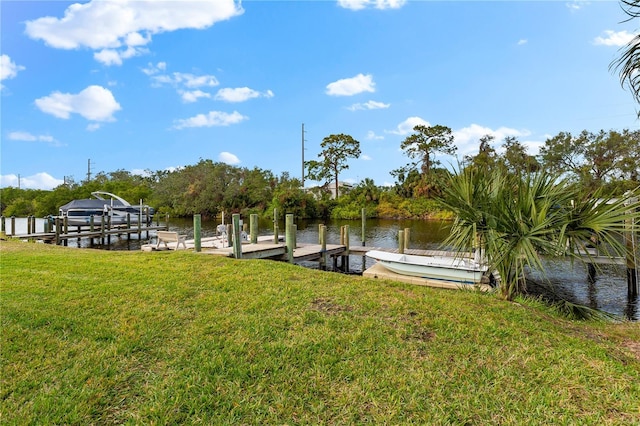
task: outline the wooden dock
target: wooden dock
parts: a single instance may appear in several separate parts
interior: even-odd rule
[[[167,228],[164,224],[159,226],[129,227],[120,227],[104,228],[96,227],[92,230],[87,227],[77,227],[75,231],[70,231],[68,228],[66,233],[46,232],[10,235],[10,237],[25,240],[39,240],[51,243],[63,243],[69,240],[88,238],[92,239],[105,238],[116,235],[125,235],[128,237],[133,234],[138,234],[147,233],[151,231],[166,230]]]

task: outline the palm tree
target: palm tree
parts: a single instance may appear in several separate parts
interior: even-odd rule
[[[585,253],[587,247],[595,241],[600,243],[607,256],[626,256],[627,250],[621,237],[628,228],[624,220],[640,218],[639,187],[622,199],[613,199],[601,193],[586,194],[572,183],[545,172],[522,176],[506,173],[498,168],[490,172],[469,167],[452,175],[439,200],[457,215],[450,235],[444,243],[461,252],[474,247],[481,252],[491,271],[497,271],[501,278],[500,291],[503,297],[510,300],[526,289],[525,268],[533,268],[544,271],[542,260],[544,256],[565,256],[583,261],[578,252]]]
[[[619,69],[620,73],[620,78],[622,86],[628,85],[636,101],[640,104],[640,33],[638,33],[627,45],[623,50],[622,56],[612,63],[611,67]],[[629,16],[628,20],[636,18],[640,18],[640,0],[621,0],[622,6],[625,12]]]

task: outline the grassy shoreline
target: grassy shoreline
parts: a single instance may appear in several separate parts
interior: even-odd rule
[[[102,424],[106,423],[299,424],[391,423],[452,424],[632,424],[640,422],[640,323],[571,322],[536,302],[509,303],[485,294],[439,290],[307,269],[273,261],[225,259],[187,252],[156,253],[99,251],[1,241],[0,250],[2,345],[0,422],[4,424]]]

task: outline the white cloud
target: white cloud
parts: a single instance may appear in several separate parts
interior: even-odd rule
[[[590,2],[589,1],[579,0],[574,0],[571,2],[566,3],[566,6],[573,12],[577,11],[581,9],[585,6],[590,4]]]
[[[150,62],[147,67],[148,68],[142,68],[142,72],[147,75],[150,76],[166,70],[166,62],[158,62],[155,66],[154,64]]]
[[[520,39],[517,43],[517,45],[524,45],[528,43],[528,40],[526,39]]]
[[[196,75],[188,73],[175,72],[170,75],[166,74],[156,75],[152,76],[152,80],[158,85],[167,84],[175,86],[182,86],[187,88],[210,87],[220,85],[216,77],[212,75]]]
[[[235,165],[240,163],[241,162],[237,156],[231,153],[227,152],[221,152],[218,156],[218,160],[221,162],[231,165]]]
[[[476,124],[471,124],[470,126],[453,131],[455,144],[458,148],[458,154],[463,155],[467,155],[477,153],[480,138],[486,135],[490,135],[495,137],[494,143],[498,145],[508,136],[519,137],[528,136],[532,133],[526,130],[519,130],[506,127],[501,127],[495,130],[488,127],[481,126]]]
[[[0,187],[16,187],[20,186],[21,189],[37,189],[50,190],[64,183],[64,180],[56,179],[47,173],[43,172],[30,176],[18,178],[16,174],[0,175]]]
[[[100,129],[101,125],[100,123],[91,123],[87,125],[86,130],[90,132],[96,131],[96,130]]]
[[[144,177],[150,177],[151,175],[151,171],[147,169],[133,169],[130,171],[132,175],[136,175]]]
[[[127,59],[135,56],[139,56],[143,54],[148,53],[148,49],[144,48],[139,48],[130,46],[125,49],[120,51],[113,49],[104,49],[98,52],[94,53],[94,59],[108,66],[115,65],[122,65],[123,59]]]
[[[382,10],[387,9],[397,9],[403,6],[406,2],[406,0],[338,0],[338,5],[344,8],[356,11],[371,7]]]
[[[70,5],[62,18],[47,16],[26,22],[26,34],[33,39],[42,40],[51,47],[61,49],[76,49],[85,47],[97,51],[95,59],[107,65],[122,64],[122,60],[147,51],[141,47],[150,43],[153,35],[182,29],[205,29],[218,22],[226,20],[243,13],[240,3],[233,0],[161,2],[149,0],[140,0],[100,1],[95,0],[83,4],[77,3]]]
[[[187,103],[191,103],[195,102],[200,98],[211,98],[211,94],[200,90],[188,91],[178,90],[178,93],[181,95],[183,102]]]
[[[8,55],[2,54],[0,57],[0,81],[7,79],[10,79],[16,77],[18,72],[24,70],[26,67],[19,65],[15,64]],[[4,87],[1,85],[0,83],[0,87]]]
[[[30,142],[44,142],[49,144],[53,146],[64,146],[62,144],[50,135],[34,135],[29,132],[19,131],[15,131],[8,134],[8,139],[10,140]]]
[[[372,160],[372,159],[369,155],[365,154],[362,154],[360,157],[361,160],[368,161]]]
[[[626,30],[616,32],[611,30],[607,30],[603,32],[605,36],[599,36],[594,39],[594,44],[596,45],[615,46],[619,47],[627,45],[637,34],[627,32]]]
[[[247,87],[242,87],[240,88],[223,88],[219,90],[215,96],[215,100],[220,100],[228,102],[243,102],[249,99],[255,98],[262,97],[270,98],[274,96],[273,92],[270,89],[265,92],[261,92],[251,89]]]
[[[373,131],[369,130],[367,133],[366,139],[371,140],[380,140],[384,139],[384,136],[378,135]]]
[[[86,88],[77,94],[54,92],[48,96],[43,97],[35,100],[35,104],[41,111],[59,118],[68,119],[72,113],[76,113],[89,120],[96,121],[115,121],[113,114],[122,108],[115,99],[111,91],[101,86],[92,85]]]
[[[362,110],[385,109],[390,107],[390,104],[387,104],[380,102],[369,100],[371,101],[369,101],[365,103],[358,103],[354,104],[349,107],[346,108],[351,111]]]
[[[365,92],[375,92],[375,84],[372,75],[369,74],[365,75],[361,73],[351,78],[341,79],[331,83],[326,86],[326,94],[332,96],[350,96]]]
[[[396,129],[387,131],[385,132],[400,135],[406,135],[412,133],[415,126],[418,125],[430,126],[429,122],[428,122],[421,118],[416,116],[417,117],[410,117],[398,125]]]
[[[248,119],[249,118],[236,111],[230,114],[225,112],[217,111],[211,111],[207,114],[201,114],[185,119],[176,120],[174,127],[176,129],[199,127],[228,126],[232,124],[236,124]]]

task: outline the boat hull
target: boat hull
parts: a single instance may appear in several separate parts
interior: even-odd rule
[[[438,256],[421,256],[391,253],[380,251],[369,251],[365,255],[374,259],[380,264],[388,270],[401,275],[413,276],[427,279],[449,281],[467,284],[476,284],[480,283],[487,268],[480,265],[473,260],[456,257]]]
[[[59,217],[67,220],[68,225],[73,226],[90,226],[92,217],[95,226],[101,225],[104,219],[105,225],[108,221],[113,226],[132,224],[136,224],[140,221],[144,224],[149,224],[152,220],[154,211],[150,206],[132,205],[122,198],[107,192],[96,191],[91,194],[96,198],[88,199],[73,200],[59,208]]]

